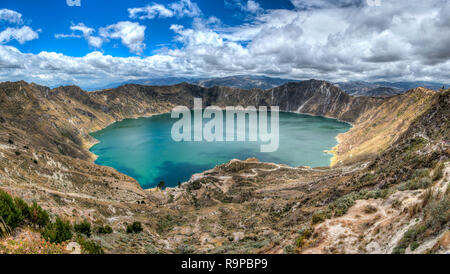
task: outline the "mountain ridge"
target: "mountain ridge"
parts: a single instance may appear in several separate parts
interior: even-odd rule
[[[264,89],[270,89],[291,82],[299,82],[308,80],[300,80],[277,78],[264,76],[248,75],[237,75],[233,76],[213,78],[199,78],[177,77],[155,78],[149,79],[131,80],[119,83],[111,84],[103,87],[93,88],[88,88],[87,91],[92,91],[116,88],[121,85],[134,84],[156,86],[163,86],[176,85],[184,82],[209,88],[216,86],[222,86],[234,88],[247,89],[259,88]],[[349,81],[345,82],[331,82],[340,88],[350,95],[355,96],[387,97],[402,93],[408,90],[421,86],[437,91],[448,84],[433,82],[420,81],[410,82],[396,82],[378,81],[374,82],[356,81]]]

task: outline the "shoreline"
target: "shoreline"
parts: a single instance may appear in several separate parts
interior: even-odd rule
[[[99,156],[91,152],[92,147],[101,142],[90,134],[106,129],[106,128],[114,124],[128,119],[133,120],[145,118],[149,118],[161,115],[168,114],[171,112],[164,112],[162,113],[156,113],[140,116],[123,118],[119,120],[115,120],[104,127],[98,130],[88,132],[88,136],[94,140],[94,142],[83,142],[82,147],[86,149],[90,155],[91,160],[95,165],[99,165],[95,162]],[[338,144],[329,150],[324,150],[324,152],[331,154],[330,165],[325,167],[331,168],[334,167],[338,160],[337,149],[340,143],[339,136],[345,133],[340,133],[335,137]],[[317,117],[322,117],[328,119],[332,119],[339,122],[345,123],[350,125],[351,127],[346,133],[353,129],[354,125],[352,123],[335,118],[322,115],[317,115],[308,113],[304,113],[293,111],[279,111],[281,112],[297,114],[310,116]],[[135,180],[144,191],[155,191],[158,187],[148,188],[143,188],[138,181],[134,178],[128,175],[124,174],[125,175]],[[113,167],[106,166],[112,168],[116,171],[123,174]],[[219,108],[225,111],[225,108],[221,107]],[[188,181],[182,182],[183,183],[190,182]],[[177,187],[173,187],[169,189],[173,189]],[[272,164],[278,164],[276,163],[269,163]],[[193,177],[196,174],[192,174]]]
[[[163,113],[157,113],[140,116],[135,117],[123,118],[119,120],[116,120],[110,123],[98,130],[88,132],[87,135],[94,140],[93,142],[89,142],[89,141],[85,142],[83,141],[82,147],[86,149],[90,155],[91,161],[92,159],[95,165],[95,161],[100,157],[92,152],[91,151],[92,147],[101,142],[90,134],[101,131],[114,124],[128,119],[133,120],[144,118],[152,118],[150,117],[166,114],[170,112],[165,112]]]

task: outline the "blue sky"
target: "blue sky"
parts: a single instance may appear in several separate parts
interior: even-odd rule
[[[55,34],[65,34],[78,33],[70,30],[71,26],[82,23],[90,28],[98,29],[122,21],[129,21],[136,18],[130,18],[128,8],[143,7],[154,4],[160,4],[167,6],[178,1],[164,0],[158,1],[136,0],[129,1],[107,0],[80,0],[81,6],[69,6],[66,0],[47,0],[43,1],[29,0],[2,0],[0,7],[16,11],[22,14],[25,24],[32,26],[36,29],[40,29],[39,38],[21,45],[16,41],[12,41],[10,44],[19,48],[24,52],[37,54],[42,51],[57,52],[76,57],[81,57],[98,48],[92,47],[82,39],[56,39]],[[146,56],[151,55],[162,47],[180,46],[174,39],[174,33],[169,29],[172,24],[179,24],[185,26],[192,26],[193,16],[178,16],[166,18],[157,17],[152,20],[133,20],[146,27],[144,42],[147,48],[138,55]],[[191,2],[201,8],[199,16],[207,18],[215,16],[228,26],[234,26],[242,24],[249,20],[245,11],[240,8],[239,3],[245,3],[234,0],[220,1],[202,0]],[[136,55],[136,52],[132,52],[119,41],[115,40],[101,46],[103,53],[124,57]],[[269,9],[284,8],[295,9],[290,1],[279,1],[263,0],[257,2],[261,7]]]
[[[2,0],[0,4],[0,81],[26,80],[49,86],[76,84],[84,87],[101,86],[128,80],[164,77],[216,77],[243,74],[261,75],[299,79],[324,79],[332,81],[359,80],[415,81],[419,80],[449,82],[450,58],[450,2],[445,0],[416,1],[404,0],[203,0],[141,0],[119,1],[95,0]]]

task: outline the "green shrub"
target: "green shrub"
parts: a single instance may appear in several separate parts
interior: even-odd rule
[[[433,181],[437,181],[443,178],[444,172],[443,172],[445,167],[443,163],[439,163],[433,173],[433,177],[432,179]]]
[[[432,185],[432,181],[431,179],[427,177],[422,177],[424,178],[415,178],[406,182],[405,184],[400,186],[399,189],[402,190],[410,190],[425,189]]]
[[[322,222],[326,220],[327,219],[331,218],[332,214],[330,210],[322,210],[315,212],[312,216],[312,224],[317,224]]]
[[[426,168],[422,168],[424,169],[418,169],[414,171],[413,178],[417,178],[428,177],[430,174],[430,170]]]
[[[75,232],[86,235],[88,237],[92,236],[91,235],[91,224],[86,220],[84,220],[84,221],[78,224],[75,224],[74,227]]]
[[[31,210],[28,204],[22,199],[18,197],[17,196],[14,200],[14,202],[17,208],[20,209],[21,212],[24,219],[30,220],[31,216]]]
[[[169,216],[162,217],[158,219],[157,225],[156,229],[157,233],[161,234],[170,230],[174,226],[176,222],[176,218],[172,216],[168,215]]]
[[[99,227],[97,231],[98,231],[99,234],[111,234],[113,232],[113,228],[112,230],[111,226],[107,225],[105,226]]]
[[[413,251],[417,249],[420,245],[418,242],[414,241],[410,246],[411,250]]]
[[[34,224],[38,225],[40,227],[44,227],[48,224],[50,223],[50,218],[48,213],[40,207],[37,203],[33,203],[33,204],[30,209],[30,216],[29,221]]]
[[[404,254],[406,250],[405,248],[397,247],[395,247],[392,253],[393,254]]]
[[[177,254],[193,254],[195,253],[195,249],[191,245],[185,244],[181,244],[176,247],[175,252]]]
[[[6,224],[10,229],[13,229],[17,227],[23,222],[23,218],[22,213],[19,207],[17,207],[12,198],[9,194],[1,190],[0,191],[0,216]]]
[[[101,246],[98,244],[92,241],[90,241],[80,236],[78,238],[77,236],[77,241],[81,246],[83,255],[84,254],[104,254],[104,252]]]
[[[292,245],[287,245],[284,249],[284,253],[287,254],[294,254],[294,249]]]
[[[360,193],[361,197],[359,198],[364,199],[374,199],[385,198],[391,194],[391,189],[377,189],[379,190],[365,191],[361,191]]]
[[[313,229],[310,227],[302,227],[304,228],[300,229],[298,233],[300,234],[296,241],[296,245],[298,248],[302,248],[304,244],[305,241],[310,238],[313,233]]]
[[[427,198],[427,203],[424,209],[424,219],[419,223],[410,228],[403,236],[392,253],[398,253],[405,250],[410,245],[412,250],[416,249],[418,244],[424,240],[429,235],[436,235],[445,228],[450,219],[450,193],[447,191],[441,198],[440,193],[434,194]]]
[[[425,216],[426,226],[434,232],[442,230],[445,226],[450,220],[450,198],[448,194],[441,200],[437,200],[433,199],[425,208]]]
[[[70,240],[72,237],[71,226],[70,222],[61,220],[58,216],[55,222],[53,223],[49,223],[41,233],[41,236],[48,241],[52,243],[62,243],[62,242]]]
[[[202,185],[200,181],[195,181],[191,183],[189,187],[190,190],[197,190],[201,189]]]
[[[355,204],[355,198],[353,193],[350,193],[338,199],[329,206],[330,209],[334,211],[334,216],[338,217],[346,214],[349,208]]]
[[[135,222],[132,224],[127,226],[127,233],[138,233],[142,231],[143,231],[142,224],[139,222]]]
[[[34,224],[40,227],[45,227],[50,221],[49,214],[38,205],[35,202],[31,207],[22,199],[17,197],[13,200],[10,195],[5,192],[0,190],[0,216],[2,217],[9,229],[13,229],[17,227],[22,224],[24,220],[32,224]]]
[[[423,189],[427,188],[432,185],[432,180],[430,177],[430,170],[426,168],[422,169],[415,170],[410,180],[409,180],[398,187],[399,190],[412,190]]]

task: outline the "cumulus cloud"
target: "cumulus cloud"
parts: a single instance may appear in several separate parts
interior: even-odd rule
[[[24,26],[20,28],[13,28],[9,27],[6,29],[0,32],[0,44],[2,44],[10,42],[11,40],[15,40],[19,42],[20,44],[24,44],[26,42],[36,39],[40,38],[39,37],[38,33],[33,30],[29,27],[28,26]]]
[[[87,26],[83,23],[72,25],[70,28],[73,32],[69,34],[56,34],[54,38],[84,38],[90,46],[97,48],[101,48],[103,44],[111,39],[117,39],[121,40],[122,44],[129,48],[130,52],[140,54],[145,50],[146,46],[144,42],[145,38],[145,33],[146,27],[134,22],[122,21],[115,24],[100,28],[97,35],[94,35],[96,30]]]
[[[180,0],[180,1],[172,3],[166,6],[161,4],[153,3],[155,4],[144,6],[146,7],[130,8],[128,9],[129,17],[135,19],[153,19],[157,17],[162,18],[168,18],[176,16],[179,17],[195,17],[201,15],[201,11],[196,3],[194,3],[189,0]]]
[[[402,0],[394,1],[382,1],[380,6],[369,6],[365,2],[347,1],[317,1],[315,5],[303,9],[300,4],[308,1],[298,1],[296,10],[279,9],[263,11],[250,22],[231,27],[213,23],[214,20],[196,19],[191,26],[173,25],[169,28],[174,34],[178,46],[168,47],[149,57],[115,57],[95,51],[83,57],[76,58],[57,53],[43,52],[37,55],[24,53],[11,46],[0,45],[0,80],[26,79],[49,85],[68,83],[91,85],[108,82],[118,82],[130,79],[171,76],[225,76],[239,74],[253,74],[288,77],[298,79],[324,79],[333,81],[350,80],[363,80],[414,81],[421,80],[449,82],[450,60],[450,3],[445,0],[415,1]],[[104,40],[119,39],[134,52],[141,52],[145,48],[144,39],[145,27],[133,22],[120,22],[100,30],[98,36]],[[91,30],[79,28],[80,35],[94,35]]]
[[[21,24],[23,23],[22,18],[22,14],[19,13],[15,11],[7,9],[0,9],[0,21],[4,21],[8,22],[12,24]]]
[[[70,26],[72,27],[69,28],[74,31],[79,31],[83,33],[83,36],[90,36],[96,31],[92,28],[90,28],[83,24],[84,23],[78,23],[80,24]]]
[[[184,17],[182,16],[193,17],[201,15],[201,11],[196,3],[193,3],[189,0],[181,0],[181,1],[170,4],[169,7],[173,10],[174,10],[177,15],[177,16]]]
[[[240,9],[247,12],[251,13],[256,14],[263,11],[259,3],[254,0],[249,0],[245,2],[247,3],[238,2],[237,4]]]
[[[432,79],[433,75],[419,75],[426,70],[422,68],[439,62],[447,66],[449,62],[449,36],[448,14],[448,2],[439,0],[424,2],[399,1],[384,3],[380,6],[369,6],[359,1],[323,1],[296,1],[297,7],[303,7],[302,4],[307,2],[315,9],[279,10],[272,10],[261,15],[252,23],[234,27],[214,30],[201,28],[187,29],[177,26],[171,27],[178,35],[178,40],[184,42],[184,48],[172,51],[178,56],[182,56],[197,66],[209,66],[216,62],[216,70],[223,73],[236,72],[290,75],[296,78],[318,78],[347,80],[358,79],[386,79],[407,78],[411,80],[421,78]],[[436,78],[443,73],[436,70]]]
[[[100,36],[106,39],[120,39],[123,45],[127,46],[133,53],[141,54],[146,47],[145,42],[144,44],[146,26],[143,26],[138,23],[126,21],[122,21],[112,25],[99,29]]]
[[[69,28],[73,31],[71,34],[57,34],[56,33],[55,38],[59,39],[62,38],[83,38],[87,40],[89,45],[95,48],[101,48],[104,41],[105,40],[101,37],[93,35],[96,32],[95,29],[88,27],[83,23],[79,23],[75,25],[73,25]]]
[[[31,27],[27,26],[18,27],[24,23],[22,19],[22,14],[12,10],[6,9],[0,9],[0,23],[5,22],[12,26],[0,31],[0,44],[4,44],[9,42],[15,40],[21,44],[23,44],[29,41],[34,40],[39,38],[38,32],[34,31]]]
[[[128,9],[129,13],[129,17],[135,19],[137,18],[142,19],[152,19],[156,17],[165,18],[173,17],[175,15],[173,10],[171,10],[160,4],[154,4],[144,7],[136,8],[132,8]]]

